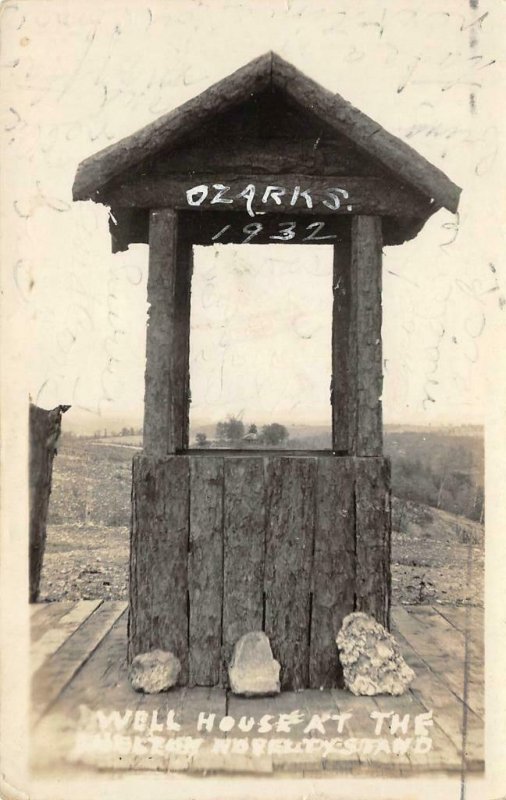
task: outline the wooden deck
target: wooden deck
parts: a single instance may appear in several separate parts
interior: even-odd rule
[[[236,697],[219,688],[183,688],[152,696],[135,693],[129,686],[126,671],[126,602],[82,601],[31,605],[32,657],[32,768],[36,774],[73,774],[80,770],[162,770],[171,772],[210,773],[312,774],[380,774],[409,775],[426,771],[473,772],[483,771],[483,610],[449,606],[398,606],[393,609],[393,631],[417,677],[410,691],[403,697],[356,698],[343,690],[286,692],[274,698],[250,699]],[[415,729],[415,718],[433,710],[433,724],[428,730],[431,749]],[[376,711],[387,714],[381,733],[375,733]],[[208,729],[197,730],[200,713],[206,713]],[[405,752],[391,752],[396,746]],[[397,730],[389,730],[392,721]]]

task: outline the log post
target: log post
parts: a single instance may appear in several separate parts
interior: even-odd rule
[[[381,338],[382,234],[380,217],[354,216],[352,220],[351,265],[351,319],[349,345],[350,373],[354,385],[349,414],[350,427],[349,436],[350,452],[357,456],[382,456],[383,437],[382,432],[382,347]]]
[[[332,351],[332,370],[331,393],[332,415],[332,450],[348,454],[350,450],[350,432],[353,428],[355,372],[355,368],[350,351],[350,281],[351,251],[349,239],[334,245],[333,272]]]
[[[162,456],[186,450],[188,439],[188,383],[190,292],[191,270],[191,246],[182,242],[178,236],[178,226],[177,213],[169,209],[155,209],[150,214],[149,234],[148,319],[146,354],[144,430],[144,452],[149,455]]]

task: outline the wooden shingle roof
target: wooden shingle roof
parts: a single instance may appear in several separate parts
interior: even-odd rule
[[[187,137],[214,118],[271,89],[285,95],[288,100],[351,141],[358,150],[387,169],[406,185],[418,191],[432,202],[436,208],[444,207],[454,213],[457,209],[461,190],[440,170],[400,139],[391,134],[339,95],[324,88],[271,51],[254,60],[192,99],[131,135],[87,158],[79,165],[73,187],[73,200],[94,200],[100,202],[100,194],[104,186],[135,169],[148,159],[181,146]]]

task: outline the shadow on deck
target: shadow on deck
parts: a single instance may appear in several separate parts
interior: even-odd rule
[[[483,609],[448,606],[397,606],[392,611],[393,632],[417,676],[409,692],[401,697],[356,698],[344,690],[285,692],[275,698],[243,699],[217,688],[179,688],[160,695],[139,695],[130,688],[126,672],[126,602],[86,601],[37,604],[30,606],[32,646],[32,768],[35,775],[73,774],[91,770],[156,770],[193,773],[332,774],[414,775],[425,771],[451,773],[483,771]],[[432,724],[422,730],[431,710]]]

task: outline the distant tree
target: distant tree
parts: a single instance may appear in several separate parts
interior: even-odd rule
[[[196,434],[196,442],[199,447],[206,447],[208,444],[207,435],[204,433],[200,432]]]
[[[287,440],[289,435],[286,427],[278,423],[271,423],[271,424],[264,426],[262,430],[262,439],[265,444],[272,445],[277,445],[282,444]]]
[[[123,427],[121,431],[121,436],[123,437],[129,435],[129,430],[127,427]]]
[[[217,423],[216,430],[216,438],[220,441],[222,441],[226,439],[226,423],[221,421]]]
[[[218,422],[216,429],[216,438],[221,441],[225,440],[230,442],[242,439],[244,435],[244,423],[240,420],[233,416],[229,416],[225,422]]]
[[[252,424],[249,426],[248,433],[249,434],[256,434],[258,433],[258,429],[256,425],[257,424]]]

